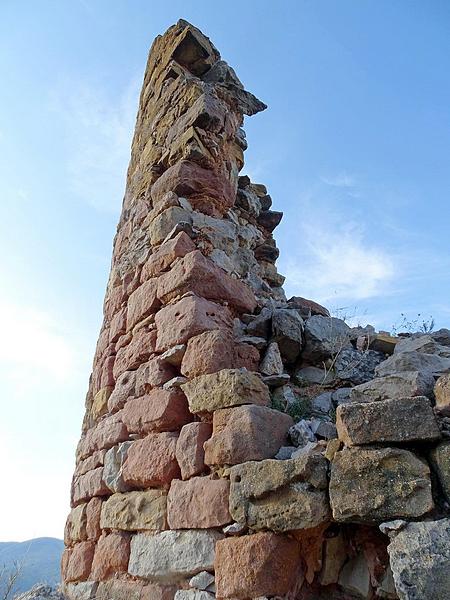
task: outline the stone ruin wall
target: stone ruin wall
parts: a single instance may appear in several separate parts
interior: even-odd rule
[[[442,600],[450,598],[450,482],[449,409],[450,331],[400,338],[376,333],[371,327],[352,329],[314,302],[294,297],[287,302],[275,264],[278,252],[272,233],[280,219],[264,186],[240,176],[246,144],[242,118],[266,107],[246,90],[206,36],[183,20],[156,39],[150,52],[141,95],[123,208],[115,239],[111,271],[104,306],[104,318],[96,350],[71,493],[71,511],[67,521],[62,569],[65,593],[70,600],[204,600],[389,598]]]

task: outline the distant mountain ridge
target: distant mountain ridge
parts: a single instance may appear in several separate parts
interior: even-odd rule
[[[20,542],[0,542],[0,572],[5,566],[7,572],[14,568],[15,563],[22,565],[20,575],[13,590],[11,597],[19,593],[27,591],[38,583],[46,583],[52,585],[57,584],[60,580],[60,563],[61,557],[64,547],[63,541],[55,538],[44,537]],[[0,580],[0,598],[4,587],[4,582]]]

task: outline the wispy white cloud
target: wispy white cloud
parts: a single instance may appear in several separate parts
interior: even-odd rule
[[[69,340],[63,325],[58,323],[46,312],[31,305],[23,305],[5,302],[3,299],[0,303],[0,312],[4,317],[2,327],[2,343],[0,347],[0,362],[3,368],[10,376],[16,372],[21,374],[22,379],[25,372],[29,375],[33,372],[40,373],[44,378],[49,376],[64,381],[76,367],[76,352]]]
[[[135,76],[129,83],[120,96],[114,97],[103,88],[84,82],[61,83],[52,95],[51,102],[54,109],[63,121],[67,138],[67,167],[72,187],[76,194],[98,210],[116,213],[120,211],[122,196],[124,188],[127,165],[129,161],[131,139],[137,111],[139,90],[141,84],[140,77]]]
[[[299,235],[301,242],[301,248],[299,253],[287,260],[285,270],[289,288],[295,290],[298,294],[307,296],[326,303],[345,300],[358,301],[384,294],[386,284],[394,278],[396,270],[393,259],[381,248],[368,243],[365,236],[364,228],[355,222],[322,217],[311,216],[301,221]]]
[[[295,244],[291,246],[287,255],[282,254],[280,261],[281,270],[286,277],[286,292],[308,297],[332,307],[355,306],[361,301],[386,295],[386,289],[392,290],[394,280],[398,272],[397,257],[385,247],[384,243],[377,244],[375,240],[369,241],[370,237],[369,223],[361,209],[360,203],[343,205],[342,200],[328,186],[341,187],[353,186],[354,193],[359,193],[354,178],[344,172],[333,179],[333,184],[320,181],[311,188],[301,194],[299,200],[302,210],[295,225]]]
[[[323,176],[321,178],[322,182],[328,185],[333,187],[346,188],[351,188],[356,186],[357,181],[355,176],[346,172],[347,171],[343,171],[333,175]]]

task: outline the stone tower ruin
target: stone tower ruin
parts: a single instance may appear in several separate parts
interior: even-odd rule
[[[267,108],[241,82],[207,37],[187,22],[181,20],[155,41],[150,51],[141,94],[122,213],[115,238],[111,270],[104,305],[104,318],[95,354],[71,492],[71,511],[66,524],[62,574],[65,593],[70,600],[223,600],[395,598],[422,600],[450,599],[450,448],[449,444],[450,382],[450,332],[443,330],[430,335],[394,338],[367,328],[352,328],[316,303],[296,296],[287,301],[275,263],[279,253],[272,233],[281,220],[265,187],[240,174],[247,145],[242,120]]]

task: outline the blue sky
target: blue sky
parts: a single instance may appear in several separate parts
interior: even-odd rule
[[[139,90],[148,51],[153,38],[182,16],[207,33],[249,89],[269,105],[268,110],[246,121],[248,144],[245,172],[268,186],[276,208],[286,214],[275,234],[281,251],[279,270],[288,277],[285,291],[317,300],[388,331],[402,314],[433,316],[438,327],[450,325],[449,241],[450,141],[450,4],[443,0],[312,0],[207,2],[130,0],[0,0],[0,306],[3,316],[0,352],[1,403],[0,444],[4,492],[0,496],[0,540],[21,540],[42,535],[62,536],[75,446],[79,434],[90,367],[101,318],[101,308],[109,267],[112,241],[120,209]]]

